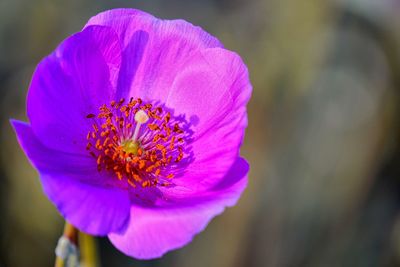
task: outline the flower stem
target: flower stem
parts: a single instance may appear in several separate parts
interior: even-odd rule
[[[99,257],[97,250],[97,245],[96,240],[93,236],[86,234],[82,232],[79,232],[79,242],[80,248],[81,262],[81,266],[90,267],[98,267],[100,266]]]
[[[66,239],[73,245],[77,247],[78,247],[78,236],[79,230],[76,228],[71,224],[66,221],[64,228],[63,236],[61,238],[58,245],[56,250],[59,249],[61,239],[65,238]],[[55,267],[65,267],[66,259],[62,257],[56,252],[56,256]]]

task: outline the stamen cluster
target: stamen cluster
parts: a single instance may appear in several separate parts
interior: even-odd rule
[[[92,157],[96,159],[98,171],[111,171],[119,181],[125,179],[127,183],[133,187],[139,186],[143,187],[158,186],[168,186],[172,183],[168,182],[174,177],[173,167],[184,158],[184,143],[185,145],[184,131],[181,127],[179,122],[172,117],[170,112],[165,112],[162,107],[156,107],[149,103],[145,103],[139,98],[135,99],[131,98],[127,103],[124,98],[119,101],[112,101],[109,106],[104,104],[99,109],[99,115],[89,114],[86,117],[93,120],[93,130],[88,132],[87,137],[88,142],[86,148]]]

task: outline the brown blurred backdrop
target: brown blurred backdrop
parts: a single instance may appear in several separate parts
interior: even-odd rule
[[[102,266],[162,266],[219,267],[264,266],[273,267],[400,266],[400,130],[400,15],[400,0],[200,0],[142,0],[132,1],[86,0],[0,0],[0,148],[0,267],[53,266],[56,241],[62,230],[62,219],[42,192],[37,174],[29,164],[17,143],[8,121],[11,117],[25,120],[25,98],[31,75],[38,61],[53,50],[61,40],[80,29],[90,17],[103,10],[118,7],[133,7],[142,9],[162,18],[183,18],[206,29],[221,40],[227,48],[238,52],[249,66],[254,92],[249,107],[249,125],[242,153],[251,163],[250,183],[238,205],[212,221],[208,228],[183,249],[169,253],[160,260],[140,262],[126,257],[112,247],[106,239],[97,239]]]

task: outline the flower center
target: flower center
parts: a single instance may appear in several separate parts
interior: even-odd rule
[[[165,112],[162,107],[153,107],[151,103],[144,104],[140,98],[132,98],[126,104],[124,98],[119,101],[112,101],[109,106],[101,105],[99,115],[89,114],[85,117],[93,120],[92,126],[94,130],[87,132],[87,149],[92,157],[96,159],[98,172],[104,170],[112,172],[118,180],[125,181],[133,187],[167,186],[172,185],[170,181],[175,175],[174,170],[178,168],[178,164],[184,157],[185,133],[178,118],[173,117],[170,112]]]

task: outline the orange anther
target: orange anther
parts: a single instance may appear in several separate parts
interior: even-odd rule
[[[168,123],[170,121],[171,115],[168,111],[164,118],[165,122]]]
[[[161,151],[164,150],[165,150],[165,146],[164,146],[160,144],[156,144],[156,148]]]
[[[139,169],[143,169],[145,167],[146,163],[146,161],[144,160],[139,160],[139,167],[138,165]]]
[[[141,181],[142,180],[139,175],[135,174],[133,174],[132,177],[137,181]]]
[[[127,181],[132,187],[136,187],[135,183],[128,179]]]
[[[155,131],[156,130],[160,130],[159,126],[156,124],[149,124],[147,125],[150,130]]]
[[[93,146],[92,145],[89,141],[89,143],[87,143],[86,149],[89,150],[91,150],[89,149]]]
[[[174,135],[171,139],[170,146],[169,147],[172,151],[174,149],[174,145],[176,137]]]
[[[100,154],[97,159],[97,164],[100,165],[101,163],[102,157]]]
[[[103,144],[103,146],[105,146],[109,143],[110,139],[108,136],[104,141]]]

